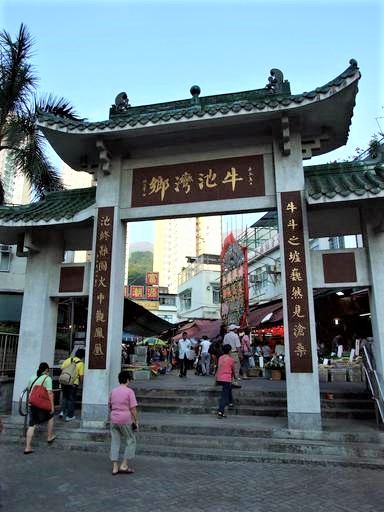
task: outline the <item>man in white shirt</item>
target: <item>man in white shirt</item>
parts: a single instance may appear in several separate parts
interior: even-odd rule
[[[211,343],[207,336],[204,335],[201,340],[200,343],[200,353],[201,363],[202,375],[209,375],[210,373],[210,355],[209,350]]]
[[[179,353],[179,371],[180,369],[179,378],[186,377],[187,373],[188,363],[188,353],[191,349],[191,341],[188,337],[188,333],[183,331],[182,336],[178,343]]]
[[[226,343],[231,346],[231,351],[230,356],[235,360],[235,366],[234,370],[235,374],[235,379],[240,380],[239,374],[241,353],[241,343],[237,331],[240,327],[234,324],[230,324],[227,329],[229,330],[224,337],[223,342],[223,347]]]

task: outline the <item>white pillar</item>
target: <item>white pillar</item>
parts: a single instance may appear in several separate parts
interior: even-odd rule
[[[86,348],[86,368],[84,380],[82,403],[82,426],[87,427],[103,427],[108,419],[108,399],[111,388],[118,384],[117,376],[121,368],[121,349],[123,322],[125,254],[126,225],[120,221],[119,202],[121,177],[120,162],[116,162],[110,175],[104,175],[101,171],[98,176],[96,207],[114,207],[113,240],[111,262],[111,272],[108,321],[108,336],[106,360],[106,369],[88,369],[91,329],[91,319],[93,295],[96,231],[96,221],[94,226],[92,264],[88,312],[87,341]]]
[[[50,294],[59,288],[60,270],[60,264],[63,260],[63,241],[61,235],[57,232],[40,232],[39,240],[34,238],[34,242],[41,251],[30,255],[27,262],[21,319],[15,378],[13,393],[13,413],[18,415],[18,402],[20,394],[27,385],[30,378],[36,371],[40,363],[44,361],[51,366],[54,361],[54,354],[56,338],[57,320],[57,301],[50,298]]]
[[[383,314],[384,308],[384,231],[383,212],[376,208],[363,208],[364,244],[367,248],[368,261],[371,284],[369,295],[372,328],[372,332],[374,341],[372,347],[373,353],[375,360],[377,372],[380,380],[382,389],[384,389],[384,316]]]
[[[287,400],[288,428],[298,429],[321,430],[321,417],[320,396],[318,372],[317,348],[310,259],[307,214],[304,196],[304,174],[302,160],[301,142],[299,134],[292,134],[290,138],[290,154],[285,156],[281,153],[278,143],[274,143],[274,158],[280,241],[280,246],[282,277],[282,292],[284,316],[284,331],[286,362]],[[294,341],[289,339],[287,303],[287,295],[285,275],[285,259],[283,237],[281,192],[300,191],[302,199],[303,233],[303,239],[306,262],[308,298],[308,306],[313,373],[291,373],[289,345]]]

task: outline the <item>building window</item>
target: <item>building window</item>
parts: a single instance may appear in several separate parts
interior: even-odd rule
[[[10,267],[11,253],[11,247],[7,245],[0,245],[0,271],[5,272],[9,272]]]
[[[181,311],[185,311],[190,310],[192,305],[191,300],[191,289],[187,289],[189,290],[186,290],[180,294],[180,305]]]
[[[176,297],[161,297],[160,295],[159,301],[160,305],[176,306]]]
[[[220,292],[220,288],[216,286],[213,286],[212,289],[212,300],[213,304],[220,304],[221,302]]]

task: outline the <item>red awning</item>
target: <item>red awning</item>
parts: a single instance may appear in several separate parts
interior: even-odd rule
[[[210,339],[214,338],[219,334],[221,325],[223,324],[222,320],[197,319],[183,325],[178,332],[172,339],[177,340],[182,337],[182,332],[187,332],[189,337],[193,337],[200,340],[202,336],[205,335]]]
[[[281,323],[283,320],[283,306],[282,301],[272,303],[263,305],[258,307],[250,312],[248,316],[248,325],[251,327],[257,327],[272,324]]]

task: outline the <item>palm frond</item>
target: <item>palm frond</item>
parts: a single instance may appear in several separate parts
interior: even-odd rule
[[[79,117],[70,102],[63,98],[58,98],[53,95],[49,94],[41,97],[37,100],[35,98],[35,109],[36,113],[40,112],[51,113],[57,116],[73,120],[79,121],[83,121],[84,119]]]
[[[51,163],[45,152],[45,148],[46,140],[33,122],[29,125],[27,121],[25,125],[28,130],[28,134],[25,138],[22,146],[11,152],[16,171],[22,172],[29,182],[33,192],[40,198],[48,191],[63,190],[64,187],[59,173]]]
[[[22,111],[29,103],[33,90],[37,84],[37,79],[32,66],[28,61],[31,56],[31,52],[33,41],[25,25],[21,24],[17,38],[14,42],[9,33],[5,31],[0,32],[0,64],[1,68],[0,77],[0,128],[6,123],[8,116],[15,112]]]

